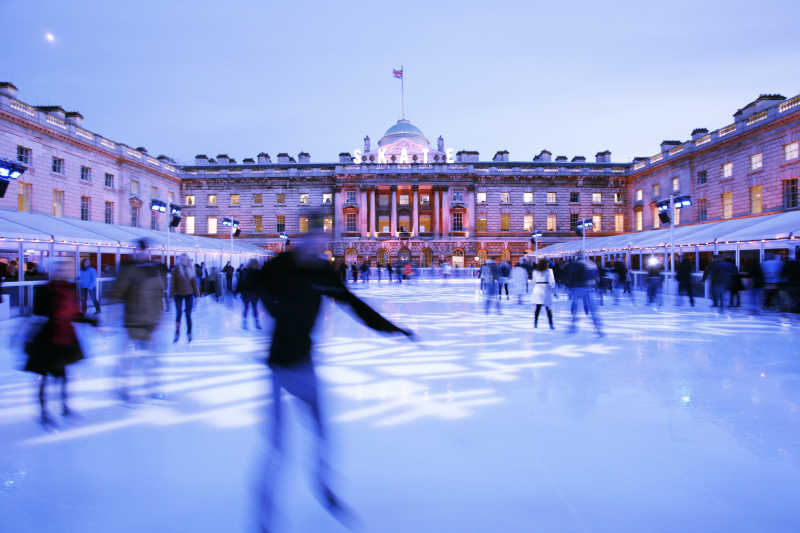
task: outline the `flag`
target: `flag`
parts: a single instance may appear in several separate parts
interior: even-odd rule
[[[403,73],[402,66],[400,70],[396,69],[393,69],[393,75],[394,77],[399,79],[403,79]]]

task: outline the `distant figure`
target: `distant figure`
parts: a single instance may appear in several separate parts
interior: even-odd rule
[[[360,269],[362,283],[368,284],[370,275],[370,267],[368,261],[365,261],[361,264]]]
[[[647,265],[647,304],[660,305],[661,301],[660,294],[662,265],[658,258],[653,255],[648,258]]]
[[[309,409],[313,422],[316,441],[316,491],[323,505],[338,519],[346,523],[352,517],[329,486],[326,429],[319,399],[319,387],[311,354],[312,346],[311,333],[317,320],[324,295],[345,306],[370,328],[387,333],[401,333],[411,337],[411,332],[399,328],[383,317],[354,295],[341,282],[327,260],[319,257],[327,242],[327,236],[323,231],[323,216],[309,216],[308,234],[293,248],[280,254],[262,268],[262,284],[264,305],[275,321],[267,363],[271,370],[272,394],[272,413],[271,450],[265,462],[264,471],[259,477],[260,526],[262,531],[271,531],[277,473],[282,462],[283,438],[283,405],[280,394],[284,390]]]
[[[387,262],[387,267],[386,265],[388,276],[388,280],[391,284],[393,272],[393,268],[391,264],[391,262]]]
[[[703,280],[710,279],[713,303],[712,307],[717,307],[720,313],[724,313],[725,301],[725,292],[729,289],[735,268],[732,264],[722,259],[721,255],[715,254],[711,263],[704,273]]]
[[[353,263],[352,263],[350,267],[352,282],[354,284],[358,282],[359,272],[358,268],[355,262]]]
[[[773,304],[777,304],[777,300],[782,280],[783,262],[780,256],[769,254],[762,265],[762,270],[764,278],[764,300],[763,304],[765,309],[773,308]]]
[[[174,268],[172,274],[171,294],[175,304],[176,311],[175,330],[173,342],[176,343],[179,339],[181,321],[182,317],[182,313],[185,313],[187,334],[187,341],[191,343],[192,337],[192,312],[195,298],[199,297],[199,289],[195,271],[192,267],[191,260],[188,255],[184,253],[178,259],[178,263]]]
[[[534,323],[534,328],[538,328],[538,318],[542,307],[544,306],[547,314],[550,329],[554,329],[552,309],[553,292],[555,288],[555,280],[553,272],[548,263],[545,259],[541,259],[536,265],[533,274],[533,284],[532,303],[535,304]]]
[[[246,268],[241,272],[238,283],[238,289],[241,295],[244,306],[242,318],[242,326],[244,330],[248,329],[248,311],[252,309],[253,318],[256,329],[261,329],[258,318],[258,306],[260,271],[257,259],[251,259],[248,263]]]
[[[511,293],[516,296],[517,304],[522,304],[523,295],[525,294],[528,280],[528,273],[523,263],[520,262],[515,265],[511,272],[510,283]]]
[[[225,266],[222,270],[222,273],[224,273],[226,281],[226,289],[227,293],[232,293],[233,289],[233,279],[234,269],[232,266],[230,261],[228,261]]]
[[[582,304],[585,314],[590,315],[593,321],[597,336],[603,336],[601,323],[593,296],[593,290],[597,283],[598,273],[595,262],[584,259],[570,261],[566,266],[566,284],[570,292],[572,322],[569,333],[577,332],[578,313],[578,305]]]
[[[800,262],[796,257],[793,259],[788,259],[785,263],[782,270],[783,286],[787,299],[787,303],[788,311],[796,312],[800,311]]]
[[[729,264],[730,278],[728,290],[730,291],[729,307],[740,307],[741,303],[740,293],[744,288],[742,281],[742,277],[737,267],[736,266],[733,258],[729,257],[725,259]]]
[[[678,304],[680,304],[682,299],[681,296],[685,294],[688,298],[691,306],[694,307],[694,301],[692,275],[695,266],[688,256],[684,256],[678,266],[676,273],[676,278],[678,285]]]
[[[498,266],[490,257],[482,266],[480,271],[481,283],[483,287],[485,303],[485,314],[489,313],[490,306],[494,303],[497,313],[501,314],[499,294],[499,277]]]
[[[97,296],[97,272],[95,268],[91,266],[89,258],[81,260],[81,269],[79,275],[79,284],[81,300],[81,312],[85,315],[87,311],[88,303],[88,299],[91,298],[95,309],[95,314],[99,314],[101,310],[99,300]]]
[[[510,298],[509,293],[509,289],[508,284],[511,273],[511,267],[508,261],[503,260],[498,266],[498,273],[499,277],[498,281],[499,285],[499,290],[498,297],[501,298],[504,289],[508,301]]]

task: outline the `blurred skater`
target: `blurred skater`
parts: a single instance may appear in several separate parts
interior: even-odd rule
[[[500,288],[498,267],[494,260],[489,257],[481,268],[480,273],[481,284],[483,288],[485,303],[485,314],[489,313],[490,306],[494,303],[497,313],[501,314],[500,301]]]
[[[534,284],[532,297],[532,301],[535,305],[534,322],[534,328],[538,328],[538,318],[542,307],[544,306],[547,314],[550,329],[554,329],[552,309],[553,292],[555,287],[555,280],[554,275],[546,259],[540,259],[536,265],[533,274],[533,282]]]
[[[191,260],[188,255],[184,253],[178,259],[178,264],[173,268],[171,290],[176,309],[175,330],[173,342],[176,343],[179,339],[182,314],[185,314],[187,335],[187,341],[191,343],[192,337],[192,314],[195,298],[199,297],[199,290],[198,281],[196,277],[195,271],[192,267]]]
[[[241,295],[244,306],[242,320],[242,328],[248,330],[248,312],[251,308],[256,329],[261,329],[258,317],[258,289],[260,274],[259,262],[255,259],[251,259],[248,263],[246,268],[241,272],[238,283],[238,289]]]
[[[511,282],[510,280],[511,293],[516,296],[517,302],[518,304],[522,304],[522,300],[523,296],[526,292],[528,279],[528,272],[523,263],[519,262],[514,267],[511,272]]]
[[[575,333],[577,330],[578,314],[578,306],[582,304],[585,314],[590,315],[593,321],[596,333],[599,337],[603,335],[601,325],[593,295],[593,290],[596,285],[598,274],[596,264],[592,261],[584,259],[569,262],[567,269],[567,283],[570,293],[572,322],[570,328],[570,333]]]
[[[262,285],[264,305],[275,320],[273,335],[267,363],[271,370],[272,392],[272,414],[271,449],[264,464],[264,470],[258,478],[259,520],[260,531],[270,531],[274,510],[275,486],[283,449],[283,432],[282,428],[283,406],[281,399],[282,389],[309,408],[313,423],[316,443],[316,492],[322,503],[337,519],[347,523],[352,517],[331,489],[329,483],[329,469],[326,450],[326,428],[320,406],[319,387],[311,354],[312,348],[311,333],[318,316],[324,295],[347,307],[366,325],[374,330],[411,336],[411,332],[399,328],[380,315],[348,290],[321,254],[327,244],[328,237],[323,231],[323,214],[309,216],[309,232],[295,248],[281,253],[262,269]]]
[[[688,256],[684,256],[677,267],[676,277],[678,284],[678,296],[677,303],[680,305],[682,301],[682,296],[685,294],[688,298],[691,306],[694,307],[694,299],[692,277],[693,270],[694,268],[693,263]]]
[[[79,275],[79,284],[81,300],[81,313],[87,314],[88,301],[91,297],[95,310],[95,314],[100,314],[101,309],[99,300],[97,296],[97,272],[95,268],[91,266],[89,258],[81,260],[81,269]]]

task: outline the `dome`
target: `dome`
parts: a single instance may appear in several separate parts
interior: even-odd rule
[[[399,119],[397,123],[388,129],[378,143],[380,147],[404,138],[429,147],[430,144],[420,129],[405,119]]]

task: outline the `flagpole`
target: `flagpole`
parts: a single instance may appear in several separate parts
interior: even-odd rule
[[[401,70],[400,68],[401,74],[401,109],[402,119],[405,119],[404,102],[404,69],[402,63],[401,65]]]

